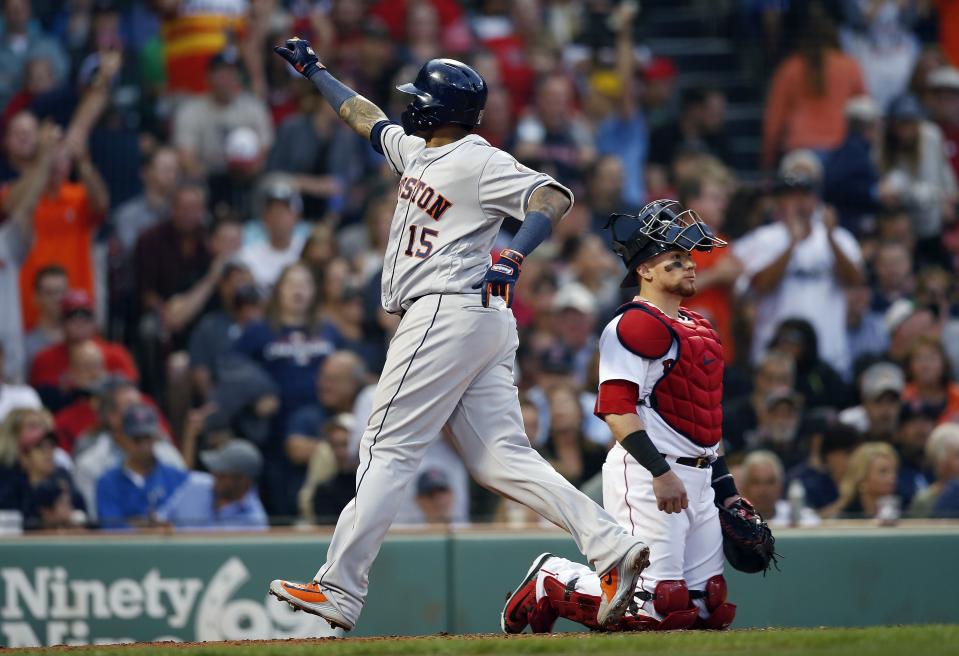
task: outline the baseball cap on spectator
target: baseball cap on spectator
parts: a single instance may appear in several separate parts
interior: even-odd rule
[[[783,157],[779,167],[776,183],[776,191],[781,192],[789,190],[812,191],[818,188],[822,180],[823,171],[820,159],[811,149],[798,149],[790,152]]]
[[[235,439],[228,442],[218,449],[214,450],[203,451],[199,455],[200,460],[209,472],[215,474],[239,474],[254,478],[258,477],[262,469],[262,457],[258,449],[246,440]]]
[[[256,286],[251,284],[245,284],[236,289],[234,296],[234,306],[237,308],[248,305],[258,305],[263,298]]]
[[[55,446],[57,442],[56,436],[53,432],[40,427],[28,428],[21,431],[18,440],[18,448],[21,453],[26,453],[46,440]]]
[[[253,163],[258,159],[261,149],[260,139],[256,131],[247,126],[239,126],[230,131],[227,136],[224,148],[225,160],[232,165],[241,165]]]
[[[908,299],[899,299],[890,306],[885,313],[883,319],[887,329],[890,334],[894,333],[908,318],[912,316],[916,308],[914,303]]]
[[[65,296],[61,304],[62,318],[67,319],[78,314],[88,317],[92,317],[94,312],[93,302],[90,296],[85,290],[79,289],[75,289],[69,291]]]
[[[951,66],[943,66],[932,71],[927,78],[927,85],[930,89],[937,90],[948,90],[959,91],[959,69]]]
[[[881,109],[877,103],[868,95],[859,95],[848,100],[845,106],[845,114],[848,120],[864,123],[870,123],[879,119],[882,115]]]
[[[657,80],[672,79],[677,76],[677,69],[673,61],[666,57],[653,57],[641,71],[643,78],[650,81]]]
[[[568,348],[560,344],[558,344],[542,351],[539,355],[539,368],[542,373],[563,375],[567,375],[572,373],[575,367],[575,360],[573,352]]]
[[[825,456],[831,453],[841,451],[851,452],[858,446],[862,439],[859,433],[855,428],[839,422],[837,422],[824,429],[821,450],[821,454]]]
[[[879,362],[868,367],[861,375],[860,388],[861,397],[865,401],[873,401],[890,392],[900,397],[905,386],[905,378],[903,372],[897,365],[886,362]]]
[[[207,66],[208,71],[218,67],[224,66],[233,67],[239,69],[241,66],[239,55],[235,48],[228,47],[211,57]]]
[[[425,496],[437,491],[451,490],[451,486],[448,477],[441,469],[429,469],[419,475],[417,482],[417,496]]]
[[[887,117],[891,119],[905,121],[914,121],[924,118],[924,112],[921,104],[917,98],[911,94],[903,94],[894,99],[887,109]]]
[[[160,437],[161,429],[158,416],[155,410],[147,404],[138,403],[127,408],[122,417],[122,428],[125,436],[132,439],[143,439]]]
[[[288,181],[276,179],[265,185],[263,195],[264,205],[273,202],[283,202],[292,208],[295,212],[300,213],[302,210],[302,199],[300,195]]]
[[[580,312],[584,314],[593,314],[596,310],[596,304],[593,294],[584,286],[576,282],[563,285],[553,298],[553,310],[558,312],[567,309],[572,309]]]

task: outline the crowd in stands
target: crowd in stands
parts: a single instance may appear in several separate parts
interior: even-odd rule
[[[3,0],[0,36],[0,530],[169,527],[186,530],[257,529],[294,522],[332,524],[353,494],[360,439],[372,410],[372,391],[399,318],[381,309],[379,286],[398,182],[377,153],[344,125],[311,86],[269,50],[292,34],[308,38],[332,72],[398,120],[406,101],[392,89],[434,56],[461,58],[482,73],[491,88],[479,135],[571,188],[578,199],[570,215],[525,262],[512,308],[522,336],[515,374],[528,438],[563,476],[593,495],[612,434],[592,413],[597,385],[597,337],[617,306],[630,297],[604,227],[610,212],[634,212],[652,198],[674,198],[695,211],[730,247],[697,254],[699,294],[686,304],[715,324],[726,348],[724,446],[741,490],[774,525],[810,526],[836,518],[958,517],[959,503],[959,4],[953,0],[856,0],[716,3],[704,17],[740,47],[741,68],[764,99],[753,161],[745,167],[727,128],[732,97],[648,46],[646,3],[558,0],[75,0]],[[408,525],[532,520],[526,510],[476,487],[447,435],[438,435],[396,520]],[[504,223],[503,245],[518,225]]]

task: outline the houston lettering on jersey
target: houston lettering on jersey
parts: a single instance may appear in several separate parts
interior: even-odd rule
[[[422,181],[412,177],[403,177],[400,181],[398,195],[400,200],[409,200],[431,217],[436,221],[454,204]]]

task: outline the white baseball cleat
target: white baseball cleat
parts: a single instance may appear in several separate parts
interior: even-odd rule
[[[271,582],[269,589],[269,593],[278,599],[286,602],[296,611],[302,611],[319,616],[325,620],[334,628],[340,628],[350,632],[354,625],[335,607],[315,581],[307,584],[287,581],[278,579]]]
[[[628,608],[629,603],[635,594],[636,584],[640,574],[649,564],[649,548],[641,542],[636,544],[628,550],[621,560],[606,572],[600,575],[601,596],[599,608],[597,614],[597,621],[601,627],[618,622],[622,617]]]

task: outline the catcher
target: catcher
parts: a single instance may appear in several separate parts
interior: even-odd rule
[[[693,212],[669,199],[648,203],[637,215],[613,215],[606,227],[612,231],[612,247],[623,259],[628,271],[621,287],[639,286],[638,296],[620,308],[600,338],[600,385],[594,413],[605,420],[618,441],[607,456],[603,471],[604,506],[633,535],[651,546],[651,563],[642,575],[630,610],[613,630],[725,629],[733,622],[736,606],[727,600],[723,552],[735,568],[748,572],[766,571],[774,554],[774,538],[752,505],[739,495],[724,459],[717,451],[721,441],[723,356],[720,338],[706,319],[681,307],[682,300],[696,294],[696,269],[691,252],[725,246]],[[601,588],[598,577],[589,567],[544,553],[536,559],[518,589],[508,597],[500,622],[505,633],[521,633],[528,624],[534,632],[549,632],[558,616],[595,628]]]

